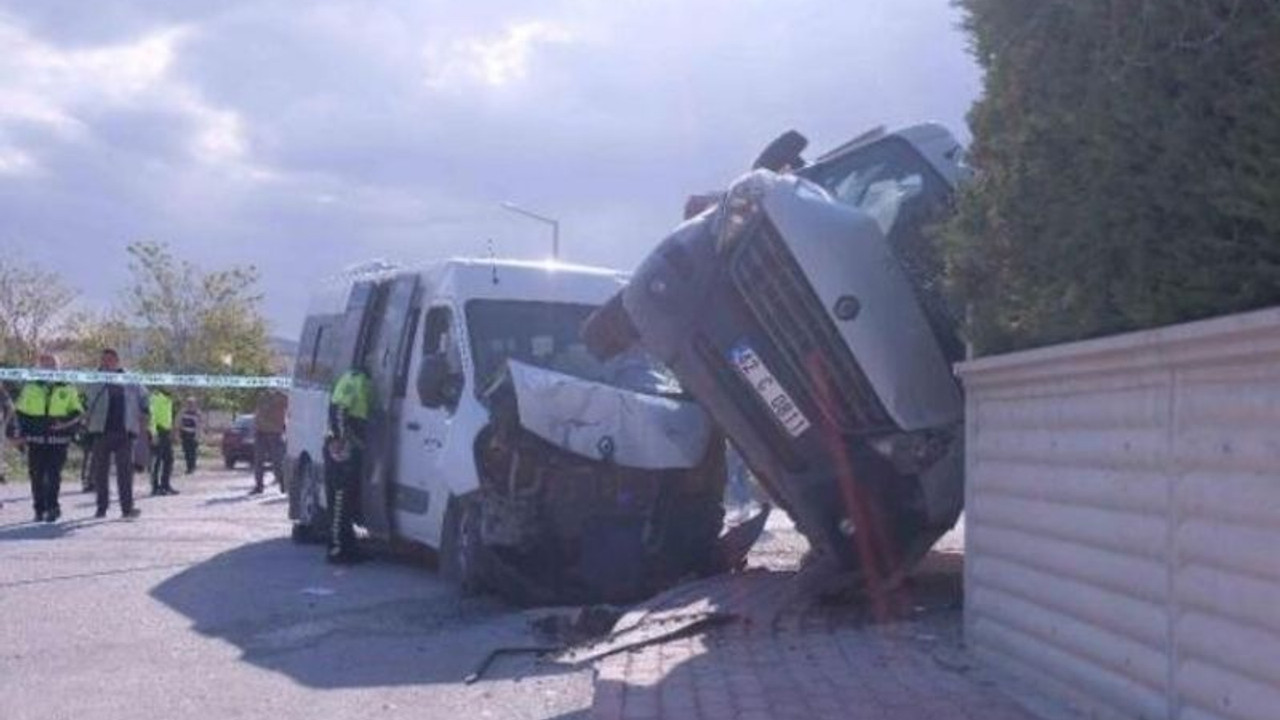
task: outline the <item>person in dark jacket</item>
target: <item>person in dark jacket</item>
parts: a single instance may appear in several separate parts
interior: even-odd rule
[[[146,435],[149,429],[149,408],[147,393],[137,384],[111,383],[96,383],[89,386],[88,392],[87,421],[88,429],[94,436],[91,474],[97,495],[97,518],[105,518],[109,504],[109,470],[114,464],[117,474],[117,484],[122,516],[127,519],[136,518],[140,513],[133,503],[133,448],[136,438]],[[122,373],[118,353],[112,348],[102,350],[99,370],[105,372]]]
[[[26,447],[34,510],[36,522],[56,522],[61,514],[59,500],[62,470],[65,465],[69,444],[83,412],[79,394],[75,387],[64,383],[37,381],[24,384],[15,407],[22,441]],[[40,354],[38,364],[39,369],[58,370],[57,358],[50,354]]]
[[[196,468],[199,441],[198,440],[202,419],[195,397],[188,396],[184,401],[183,408],[178,419],[180,441],[185,463],[186,474],[193,474]]]

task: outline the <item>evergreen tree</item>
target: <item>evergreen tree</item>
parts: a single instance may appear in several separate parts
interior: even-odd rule
[[[1280,303],[1280,3],[1268,0],[959,0],[974,54],[985,71],[984,93],[970,113],[975,181],[961,192],[957,214],[944,231],[943,248],[950,290],[969,310],[968,334],[981,354],[1161,325]]]

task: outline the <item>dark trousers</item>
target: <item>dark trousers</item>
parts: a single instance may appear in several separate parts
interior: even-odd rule
[[[80,466],[80,479],[83,490],[87,492],[92,489],[91,468],[92,449],[94,444],[92,438],[88,438],[85,442],[79,443],[82,451],[82,458]]]
[[[61,473],[66,461],[67,453],[67,444],[28,443],[27,449],[29,476],[31,484],[33,504],[35,512],[40,515],[60,509],[59,500],[61,481]]]
[[[180,432],[180,440],[187,474],[192,474],[196,468],[198,441],[195,433]]]
[[[152,449],[152,456],[150,472],[151,484],[153,492],[159,489],[171,490],[171,478],[174,462],[172,439],[172,432],[168,430],[157,430]]]
[[[325,485],[327,505],[330,511],[332,523],[329,534],[329,552],[331,556],[351,553],[357,548],[354,531],[354,519],[358,511],[360,488],[360,472],[363,465],[362,451],[353,448],[348,458],[341,462],[335,461],[325,453]]]
[[[97,509],[101,512],[105,512],[109,506],[109,483],[110,467],[114,464],[117,476],[118,497],[122,512],[127,513],[133,511],[133,473],[132,452],[133,436],[124,432],[112,432],[99,435],[94,442],[91,472],[97,496]]]
[[[267,466],[269,465],[277,482],[282,482],[281,465],[283,461],[284,441],[282,434],[273,432],[256,432],[254,447],[254,465],[255,486],[262,489]]]

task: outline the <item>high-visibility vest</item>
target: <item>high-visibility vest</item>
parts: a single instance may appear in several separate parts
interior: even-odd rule
[[[331,398],[331,404],[341,409],[353,418],[361,420],[368,420],[370,413],[370,403],[372,390],[370,379],[362,373],[349,370],[340,377],[335,385]]]
[[[31,382],[23,386],[15,407],[16,412],[34,418],[67,418],[84,412],[79,392],[73,387],[65,384],[53,385],[37,382]]]
[[[171,431],[173,427],[174,413],[173,400],[167,395],[157,390],[149,395],[149,410],[152,435],[161,431]]]

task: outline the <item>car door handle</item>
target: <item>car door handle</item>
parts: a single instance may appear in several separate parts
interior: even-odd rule
[[[406,429],[413,431],[420,431],[422,427],[420,423],[416,422],[408,422],[406,425]]]

